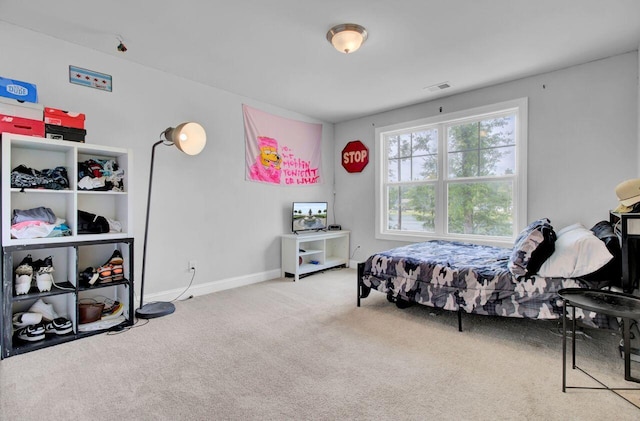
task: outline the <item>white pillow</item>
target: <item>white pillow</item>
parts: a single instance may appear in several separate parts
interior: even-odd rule
[[[538,276],[549,277],[574,278],[589,274],[599,269],[611,260],[613,257],[604,243],[594,235],[592,231],[584,227],[571,226],[572,229],[563,232],[557,239],[555,243],[555,250],[547,260],[542,265],[538,272]]]
[[[574,223],[574,224],[564,227],[563,228],[556,232],[557,236],[558,237],[570,231],[580,228],[586,228],[585,226],[580,223]]]

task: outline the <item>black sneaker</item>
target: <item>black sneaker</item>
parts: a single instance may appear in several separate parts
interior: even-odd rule
[[[82,286],[89,287],[95,285],[99,278],[99,275],[93,267],[87,267],[83,272],[79,273],[79,279]]]
[[[19,339],[26,341],[33,342],[45,339],[45,329],[43,324],[40,323],[35,325],[30,325],[19,330],[18,330],[16,334]]]

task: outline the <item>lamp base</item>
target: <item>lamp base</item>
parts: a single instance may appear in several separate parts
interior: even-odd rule
[[[175,311],[175,307],[173,303],[169,302],[153,302],[144,305],[136,310],[136,315],[138,318],[147,319],[162,317],[171,314]]]

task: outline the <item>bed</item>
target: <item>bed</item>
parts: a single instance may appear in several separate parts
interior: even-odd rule
[[[548,219],[544,218],[532,223],[520,233],[512,249],[452,241],[435,240],[407,245],[374,254],[358,265],[358,292],[357,305],[374,290],[386,294],[388,300],[403,308],[414,303],[458,312],[458,329],[462,331],[462,313],[547,320],[562,319],[562,301],[557,292],[564,288],[609,289],[619,281],[620,255],[619,243],[609,222],[603,220],[589,230],[578,224],[562,229],[557,236]],[[585,326],[601,328],[617,329],[617,320],[590,312],[577,312],[576,316]]]

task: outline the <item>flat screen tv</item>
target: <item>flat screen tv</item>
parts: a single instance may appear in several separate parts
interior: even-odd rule
[[[293,202],[292,209],[292,231],[295,233],[303,231],[313,231],[326,230],[327,226],[327,216],[328,202]]]

